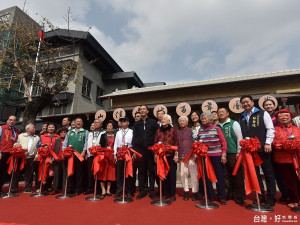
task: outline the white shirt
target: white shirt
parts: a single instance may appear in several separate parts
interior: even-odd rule
[[[28,152],[29,156],[33,150],[34,152],[34,149],[31,149],[33,142],[34,136],[30,135],[28,135],[28,147],[27,145]]]
[[[114,143],[114,154],[118,154],[117,153],[118,148],[123,146],[124,145],[128,145],[126,146],[131,147],[132,145],[133,130],[128,128],[124,130],[122,129],[117,132]]]

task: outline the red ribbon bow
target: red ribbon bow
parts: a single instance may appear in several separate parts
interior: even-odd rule
[[[10,175],[12,171],[14,163],[14,159],[16,159],[15,171],[17,170],[18,162],[19,157],[21,159],[20,170],[21,171],[24,167],[26,163],[26,158],[24,150],[25,151],[27,150],[23,149],[23,151],[21,147],[13,147],[9,149],[10,154],[11,154],[6,163],[9,164],[8,171],[7,171]]]
[[[142,155],[131,148],[130,148],[127,146],[123,146],[118,149],[117,158],[119,160],[126,160],[126,167],[125,171],[126,177],[127,178],[129,174],[132,178],[133,176],[133,171],[132,160],[130,152],[131,152],[135,153],[137,157],[141,158],[142,156]]]
[[[293,154],[293,163],[297,174],[299,179],[300,179],[299,169],[300,169],[298,165],[299,165],[300,153],[300,138],[298,137],[294,138],[290,138],[286,140],[283,144],[283,149]]]
[[[166,179],[166,175],[167,176],[170,169],[167,159],[165,154],[167,150],[178,150],[178,147],[176,146],[172,146],[166,145],[159,143],[158,143],[151,147],[148,147],[148,149],[153,151],[153,152],[157,157],[157,174],[161,180],[162,180]]]
[[[92,155],[94,155],[94,158],[92,166],[93,175],[96,175],[99,171],[102,172],[104,167],[105,167],[105,162],[107,159],[106,154],[104,153],[109,152],[113,152],[113,150],[109,148],[103,148],[99,146],[92,146],[89,150]]]
[[[251,193],[251,191],[256,191],[257,193],[261,193],[255,168],[255,166],[260,166],[263,162],[262,160],[257,153],[257,150],[261,148],[261,145],[256,136],[255,138],[245,139],[241,140],[240,143],[241,147],[241,151],[237,159],[232,175],[236,175],[240,166],[240,165],[243,161],[244,168],[245,178],[246,193],[247,195]]]
[[[40,162],[39,165],[39,181],[45,182],[45,180],[48,176],[48,172],[50,165],[51,161],[51,157],[52,157],[56,160],[60,160],[59,159],[55,152],[46,147],[41,147],[37,149],[38,153],[38,159],[36,159]],[[42,173],[43,164],[45,161],[45,164],[43,174]]]
[[[74,148],[69,146],[70,147],[66,147],[63,151],[63,156],[67,158],[68,158],[68,177],[74,174],[74,155],[82,162],[84,159]]]
[[[187,162],[190,157],[194,154],[197,155],[197,159],[198,175],[198,179],[200,179],[203,175],[203,170],[202,157],[205,157],[205,163],[207,174],[208,179],[212,181],[213,182],[217,182],[217,179],[212,165],[211,161],[209,157],[207,157],[208,146],[204,144],[201,142],[196,142],[192,144],[192,149],[190,152],[182,161],[185,163]]]

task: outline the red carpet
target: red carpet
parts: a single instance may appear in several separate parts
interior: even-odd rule
[[[236,204],[232,201],[228,201],[226,206],[221,206],[217,209],[211,210],[200,209],[195,207],[195,202],[182,200],[182,196],[177,195],[177,201],[168,206],[162,207],[154,206],[150,204],[150,198],[147,197],[141,200],[135,200],[131,203],[125,204],[115,204],[112,197],[107,197],[103,200],[94,202],[84,200],[86,196],[82,195],[69,199],[61,200],[57,199],[53,196],[48,196],[37,198],[30,197],[30,195],[21,193],[18,197],[7,199],[0,199],[0,224],[18,224],[41,225],[53,224],[60,225],[66,225],[70,224],[75,225],[79,224],[88,225],[118,225],[162,225],[203,224],[207,225],[214,224],[226,225],[245,224],[299,224],[300,220],[300,215],[289,210],[286,205],[276,204],[274,213],[256,213],[248,210],[243,207]],[[259,221],[262,215],[267,220],[266,223],[261,222],[254,222],[254,217],[259,214]],[[274,221],[277,215],[281,217],[279,223]],[[290,215],[292,218],[292,222],[287,221]],[[246,203],[253,202],[247,198]],[[284,217],[286,217],[286,222],[284,222]],[[182,193],[182,190],[177,191]]]

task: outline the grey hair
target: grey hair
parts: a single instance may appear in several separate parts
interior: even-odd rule
[[[203,116],[207,116],[212,122],[213,120],[213,116],[211,112],[207,111],[203,112],[200,116],[200,118],[201,120]]]
[[[25,130],[27,131],[28,130],[30,126],[34,126],[34,127],[36,126],[32,123],[30,123],[26,125]]]
[[[189,120],[187,116],[180,116],[178,119],[178,121],[179,123],[180,119],[185,119],[187,123],[188,121],[189,123]]]
[[[100,121],[101,124],[104,122],[100,119],[98,118],[97,117],[94,121],[95,123],[96,120]]]
[[[168,119],[170,123],[171,125],[172,123],[172,119],[170,115],[168,114],[164,114],[164,117],[165,115]]]

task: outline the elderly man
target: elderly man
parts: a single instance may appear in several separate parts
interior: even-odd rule
[[[12,115],[7,119],[7,124],[0,127],[0,194],[1,194],[4,183],[8,174],[7,172],[8,166],[7,161],[10,156],[9,149],[12,148],[18,137],[18,131],[19,130],[14,127],[16,123],[16,117]]]
[[[92,170],[92,166],[94,158],[94,156],[90,153],[88,149],[94,146],[100,145],[100,141],[101,135],[105,133],[105,131],[106,130],[102,129],[102,121],[99,119],[95,119],[93,125],[94,123],[94,130],[90,131],[88,138],[87,153],[87,157],[88,177],[88,182],[87,189],[84,193],[85,195],[93,193],[94,187],[94,182],[95,182]]]
[[[79,117],[75,119],[75,128],[70,130],[65,138],[62,149],[63,150],[70,145],[71,145],[84,159],[87,151],[87,147],[88,139],[89,132],[83,128],[83,122],[82,118]],[[70,193],[74,193],[74,191],[76,195],[80,195],[82,191],[83,185],[83,172],[84,166],[83,168],[84,163],[80,161],[77,157],[74,157],[74,173],[70,178],[70,184],[72,185],[68,185],[68,191]]]
[[[217,124],[221,129],[226,139],[227,145],[227,162],[225,166],[225,172],[227,172],[228,179],[229,183],[228,191],[226,195],[227,200],[236,198],[236,204],[244,204],[245,193],[244,178],[243,171],[242,167],[240,167],[236,176],[233,176],[232,173],[238,156],[241,148],[239,143],[243,138],[240,126],[238,122],[233,120],[229,118],[229,110],[226,108],[219,108],[218,111],[219,123]]]
[[[177,131],[178,136],[179,148],[178,150],[180,163],[179,164],[181,180],[182,185],[184,189],[185,194],[184,195],[183,200],[187,200],[189,199],[189,195],[188,176],[190,173],[192,190],[193,195],[192,197],[192,201],[197,201],[198,199],[198,193],[197,195],[198,190],[197,165],[195,156],[192,156],[185,164],[182,160],[192,149],[193,141],[192,132],[192,128],[187,127],[188,125],[188,117],[184,116],[180,116],[178,120],[180,128],[181,129]]]
[[[265,202],[269,206],[274,206],[275,204],[276,187],[275,182],[275,177],[272,165],[271,153],[272,149],[271,145],[273,141],[274,135],[274,128],[272,120],[268,112],[259,109],[254,106],[254,101],[251,95],[243,95],[240,99],[244,111],[239,120],[241,127],[243,138],[248,137],[257,137],[262,147],[258,150],[258,154],[263,161],[261,165],[264,174],[267,187],[267,201],[265,200],[264,191],[264,187],[260,173],[260,170],[258,166],[256,167],[256,171],[261,191],[261,195],[259,197],[261,203]],[[256,202],[254,200],[254,205]]]
[[[114,151],[115,159],[117,159],[117,153],[119,148],[125,145],[126,145],[131,148],[133,132],[132,130],[128,128],[129,124],[129,118],[127,117],[123,117],[118,120],[120,121],[122,125],[122,129],[117,132],[114,144]],[[124,160],[117,160],[116,165],[117,182],[117,186],[116,195],[113,197],[120,197],[122,193],[123,186],[124,172]],[[133,186],[132,188],[133,183],[133,179],[130,175],[126,178],[125,187],[125,191],[127,195],[126,197],[128,198],[132,198],[131,191],[132,193]]]
[[[24,177],[25,181],[25,185],[23,193],[31,193],[32,191],[33,178],[34,168],[34,161],[36,161],[37,157],[37,150],[41,145],[41,141],[39,136],[35,134],[36,130],[36,128],[34,124],[30,123],[25,128],[26,132],[22,133],[18,136],[17,142],[13,146],[20,147],[23,149],[27,149],[26,154],[26,163],[24,169],[25,176]],[[22,175],[22,171],[17,170],[13,180],[12,185],[11,191],[13,192],[17,192],[18,190],[18,183],[20,180]]]

